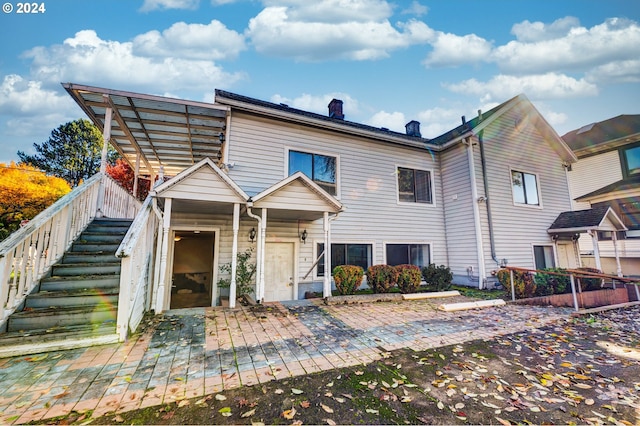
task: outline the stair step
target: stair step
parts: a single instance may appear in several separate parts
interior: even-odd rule
[[[76,325],[115,323],[117,315],[117,309],[112,305],[101,305],[86,307],[54,308],[27,310],[16,312],[9,317],[7,325],[7,332],[14,332],[22,330],[47,329]]]
[[[94,241],[82,242],[77,242],[73,244],[71,248],[70,253],[95,253],[93,252],[102,253],[115,253],[120,245],[122,239],[121,238],[117,241],[99,242]]]
[[[90,223],[95,224],[116,224],[120,225],[129,226],[133,223],[133,219],[113,218],[108,218],[102,217],[104,218],[96,218]]]
[[[130,226],[131,225],[121,225],[113,226],[109,225],[91,224],[86,228],[84,232],[91,233],[111,233],[126,234]]]
[[[42,279],[40,285],[40,291],[60,291],[78,289],[99,289],[110,288],[119,286],[120,278],[120,274],[106,274],[102,275],[88,275],[76,276],[72,275],[64,276],[53,276]]]
[[[111,233],[98,233],[88,232],[84,231],[81,235],[74,243],[74,244],[92,244],[90,243],[99,244],[103,243],[110,244],[120,244],[126,234],[125,232]]]
[[[61,262],[63,264],[73,264],[96,263],[101,264],[108,263],[112,263],[118,260],[114,253],[115,252],[99,252],[69,252],[64,255]]]
[[[108,262],[97,264],[87,264],[83,263],[69,264],[57,264],[52,267],[52,275],[57,276],[84,275],[94,275],[119,274],[121,267],[121,262]]]
[[[26,300],[25,308],[40,309],[59,307],[76,307],[93,305],[94,306],[102,303],[107,304],[117,305],[118,301],[118,288],[91,289],[67,290],[49,292],[43,291],[29,295]]]

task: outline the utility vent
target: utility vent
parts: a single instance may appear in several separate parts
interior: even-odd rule
[[[329,110],[329,116],[330,118],[334,118],[342,120],[344,120],[343,107],[343,101],[338,99],[332,99],[328,106]]]
[[[420,122],[416,121],[417,120],[413,120],[411,121],[405,125],[406,133],[408,136],[421,137],[420,126]]]

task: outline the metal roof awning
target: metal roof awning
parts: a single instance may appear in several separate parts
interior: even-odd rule
[[[100,130],[104,131],[106,109],[110,106],[113,110],[110,142],[132,167],[135,167],[137,157],[140,156],[140,174],[153,176],[158,174],[162,165],[165,175],[174,175],[206,158],[217,160],[222,148],[226,126],[229,107],[213,104],[101,88],[68,83],[62,85]]]

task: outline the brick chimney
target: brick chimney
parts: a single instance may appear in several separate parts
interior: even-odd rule
[[[411,121],[405,125],[406,130],[406,134],[409,136],[421,137],[420,126],[420,122],[416,121],[417,120],[413,120]]]
[[[332,99],[328,106],[329,110],[329,117],[344,120],[343,107],[343,101],[338,99]]]

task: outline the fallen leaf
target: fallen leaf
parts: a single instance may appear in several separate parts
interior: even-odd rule
[[[216,400],[221,401],[222,401],[227,399],[226,396],[225,396],[221,394],[217,394],[215,397]]]
[[[311,404],[309,404],[311,403],[307,400],[300,402],[300,406],[303,408],[309,408]]]
[[[277,389],[273,392],[276,394],[282,394],[284,391],[283,390],[278,388],[279,389]]]
[[[283,411],[281,415],[286,419],[289,420],[293,419],[294,415],[295,417],[296,412],[295,408],[290,408],[292,409]]]
[[[385,388],[390,388],[391,386],[390,384],[383,380],[381,382],[382,386],[387,387]]]
[[[320,405],[323,410],[328,413],[334,413],[334,410],[326,405],[325,405],[321,403]]]
[[[589,398],[585,400],[584,403],[589,406],[594,404],[596,402],[593,399]]]
[[[404,396],[400,398],[400,401],[403,403],[407,403],[412,401],[412,398],[408,396]]]
[[[224,407],[218,410],[218,411],[222,416],[226,417],[230,417],[232,414],[231,407]]]
[[[592,386],[582,383],[575,383],[574,386],[581,389],[591,389],[592,387]]]
[[[368,409],[364,410],[368,413],[373,414],[379,414],[379,410],[373,409],[366,408]]]
[[[179,401],[178,406],[179,408],[187,406],[190,404],[189,400],[186,399]]]
[[[328,425],[332,426],[336,426],[337,424],[336,422],[330,419],[323,419]]]
[[[294,388],[293,389],[292,387],[291,392],[296,395],[300,395],[300,394],[304,393],[302,390]]]
[[[119,423],[121,423],[125,421],[123,417],[119,415],[118,415],[114,417],[113,421]]]
[[[255,408],[253,409],[241,414],[241,418],[245,418],[253,416],[255,413],[256,409]]]
[[[362,375],[365,373],[361,371],[355,371],[354,374],[358,376]]]
[[[496,416],[496,419],[504,426],[511,426],[511,422],[507,420],[505,420],[501,418]]]
[[[438,401],[437,406],[438,409],[443,410],[444,408],[444,404],[440,401]]]

